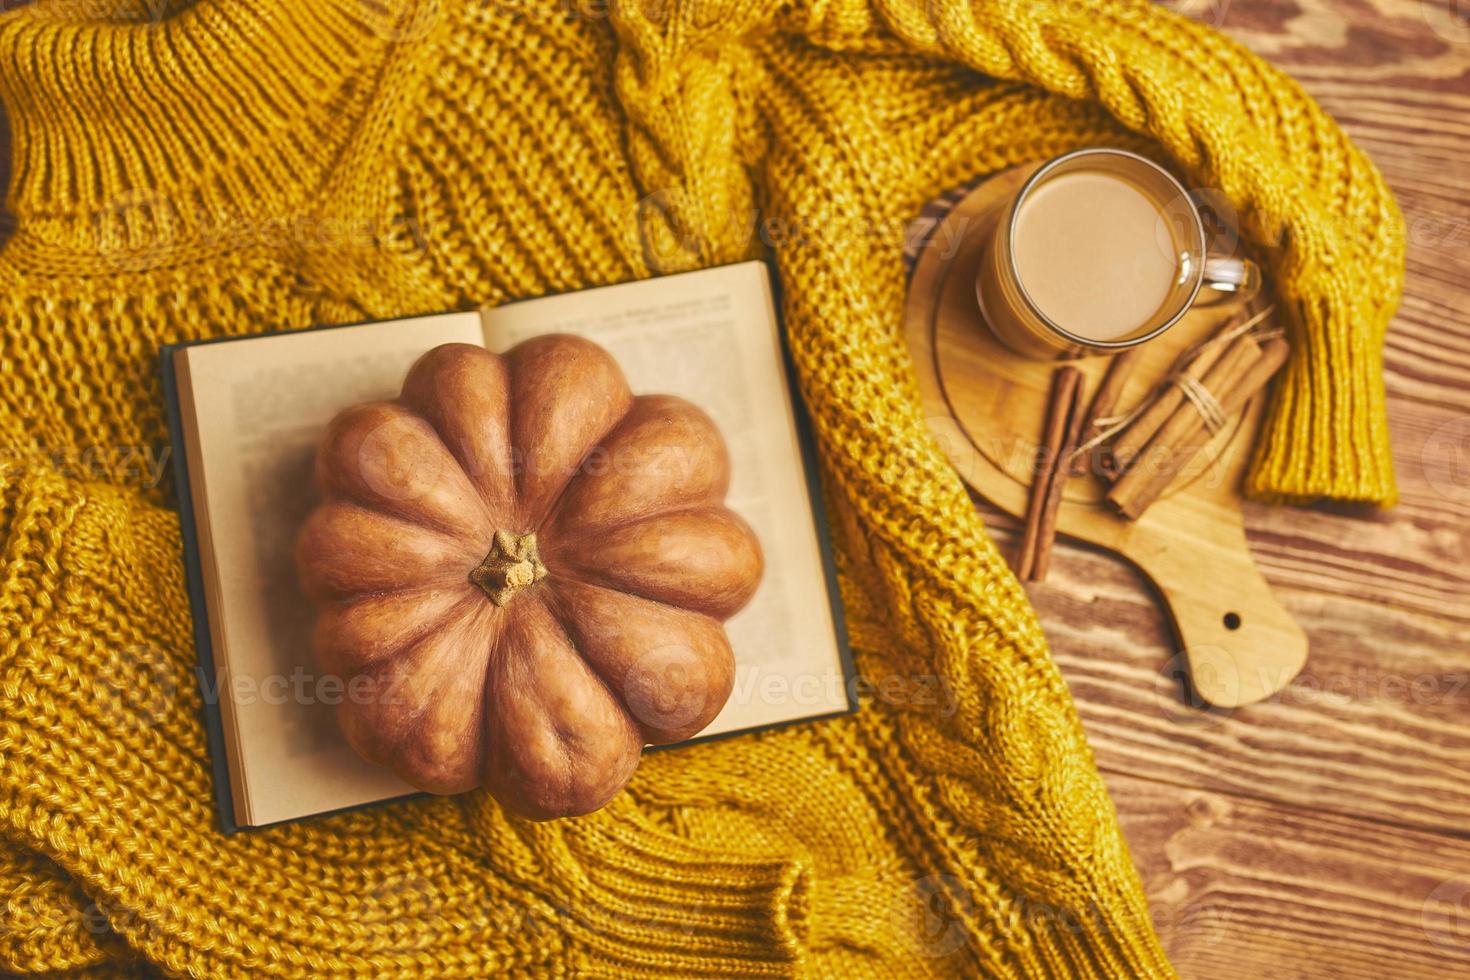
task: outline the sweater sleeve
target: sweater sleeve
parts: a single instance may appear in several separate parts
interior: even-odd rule
[[[996,78],[1019,81],[1070,99],[1098,103],[1127,129],[1146,137],[1233,210],[1243,236],[1267,265],[1295,352],[1275,390],[1247,483],[1249,493],[1263,499],[1299,501],[1323,497],[1391,505],[1396,493],[1386,414],[1383,363],[1384,338],[1402,291],[1406,240],[1402,215],[1381,173],[1332,118],[1290,77],[1211,28],[1142,0],[1031,5],[873,0],[879,19],[913,50],[947,58]],[[1133,40],[1141,29],[1160,43],[1140,45]]]
[[[796,855],[759,857],[703,849],[642,821],[626,798],[595,817],[528,829],[485,796],[422,799],[226,837],[215,831],[207,751],[197,717],[201,704],[178,554],[177,515],[144,501],[138,491],[72,480],[44,468],[6,469],[0,484],[3,581],[0,609],[0,892],[15,897],[3,909],[12,928],[0,935],[0,969],[20,971],[98,966],[127,959],[129,947],[175,972],[278,972],[282,963],[299,963],[307,975],[436,975],[546,969],[553,960],[620,975],[684,974],[721,962],[723,973],[746,976],[787,972],[803,951],[808,870]],[[88,909],[100,922],[88,931]]]

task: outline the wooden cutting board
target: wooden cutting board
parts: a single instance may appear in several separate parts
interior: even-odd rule
[[[1073,478],[1067,485],[1058,519],[1058,533],[1113,551],[1135,564],[1156,588],[1172,620],[1196,697],[1226,709],[1261,700],[1284,688],[1301,669],[1308,653],[1306,635],[1274,597],[1251,556],[1242,521],[1238,490],[1264,406],[1257,396],[1137,522],[1117,517],[1101,503],[1106,487],[1093,475]],[[974,291],[975,271],[996,216],[1035,165],[1005,171],[975,188],[951,210],[918,253],[903,319],[930,427],[963,479],[981,498],[1017,517],[1024,514],[1055,363],[1026,360],[1010,352],[991,336],[980,318]],[[1164,335],[1146,345],[1118,406],[1125,409],[1137,403],[1165,376],[1178,353],[1214,333],[1235,310],[1197,307]],[[1085,405],[1101,380],[1108,359],[1099,357],[1072,361],[1086,376]]]

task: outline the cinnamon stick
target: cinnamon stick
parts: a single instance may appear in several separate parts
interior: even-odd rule
[[[1097,420],[1111,416],[1115,410],[1124,388],[1138,360],[1141,348],[1133,347],[1115,355],[1110,362],[1104,377],[1083,418],[1078,439],[1079,446],[1096,436],[1095,428]],[[1090,463],[1102,457],[1100,445],[1088,453],[1077,454],[1071,464],[1071,476],[1082,476],[1089,468]]]
[[[1200,412],[1182,393],[1179,405],[1114,484],[1106,499],[1119,512],[1130,519],[1136,519],[1148,503],[1139,504],[1140,497],[1149,501],[1156,498],[1155,485],[1161,479],[1167,482],[1178,471],[1179,449],[1183,441],[1206,424]],[[1253,336],[1245,333],[1230,342],[1199,381],[1217,400],[1237,383],[1248,364],[1259,357],[1259,348]]]
[[[1128,519],[1137,519],[1167,488],[1177,474],[1189,464],[1210,441],[1213,433],[1206,431],[1204,419],[1192,406],[1181,408],[1154,440],[1159,444],[1160,466],[1135,466],[1116,483],[1106,500]],[[1235,343],[1202,383],[1214,394],[1225,417],[1233,416],[1264,387],[1285,362],[1291,350],[1285,338],[1276,337],[1257,348],[1254,339],[1247,334]],[[1248,342],[1251,349],[1242,355],[1235,350],[1242,340]]]
[[[1126,472],[1158,431],[1178,410],[1185,397],[1178,383],[1166,382],[1164,387],[1145,411],[1124,430],[1114,442],[1110,454],[1113,472],[1120,474]],[[1200,382],[1223,354],[1227,345],[1212,344],[1203,348],[1179,374]]]
[[[1024,580],[1031,578],[1035,566],[1037,541],[1041,530],[1042,514],[1048,499],[1052,478],[1059,466],[1068,432],[1078,412],[1076,408],[1080,391],[1081,371],[1068,364],[1053,373],[1044,432],[1031,484],[1022,542],[1017,564],[1017,575]]]
[[[1065,436],[1047,487],[1047,492],[1039,520],[1039,527],[1035,541],[1030,581],[1043,582],[1048,572],[1051,551],[1055,541],[1057,520],[1065,486],[1072,472],[1072,462],[1076,447],[1080,445],[1085,414],[1082,403],[1083,387],[1079,371],[1079,379],[1072,401]]]

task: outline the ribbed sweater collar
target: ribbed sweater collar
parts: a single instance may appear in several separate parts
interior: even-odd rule
[[[204,0],[176,10],[137,0],[131,15],[81,22],[64,14],[75,5],[41,3],[0,19],[0,92],[10,116],[15,149],[9,208],[37,244],[66,251],[113,252],[217,236],[231,218],[288,218],[310,199],[350,137],[389,51],[402,37],[373,0],[312,0],[308,2]]]

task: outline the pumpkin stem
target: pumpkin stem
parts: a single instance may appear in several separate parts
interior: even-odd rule
[[[519,535],[506,530],[497,530],[494,535],[491,549],[481,565],[470,573],[469,580],[482,589],[497,607],[505,606],[521,590],[545,578],[549,572],[540,559],[534,531]]]

